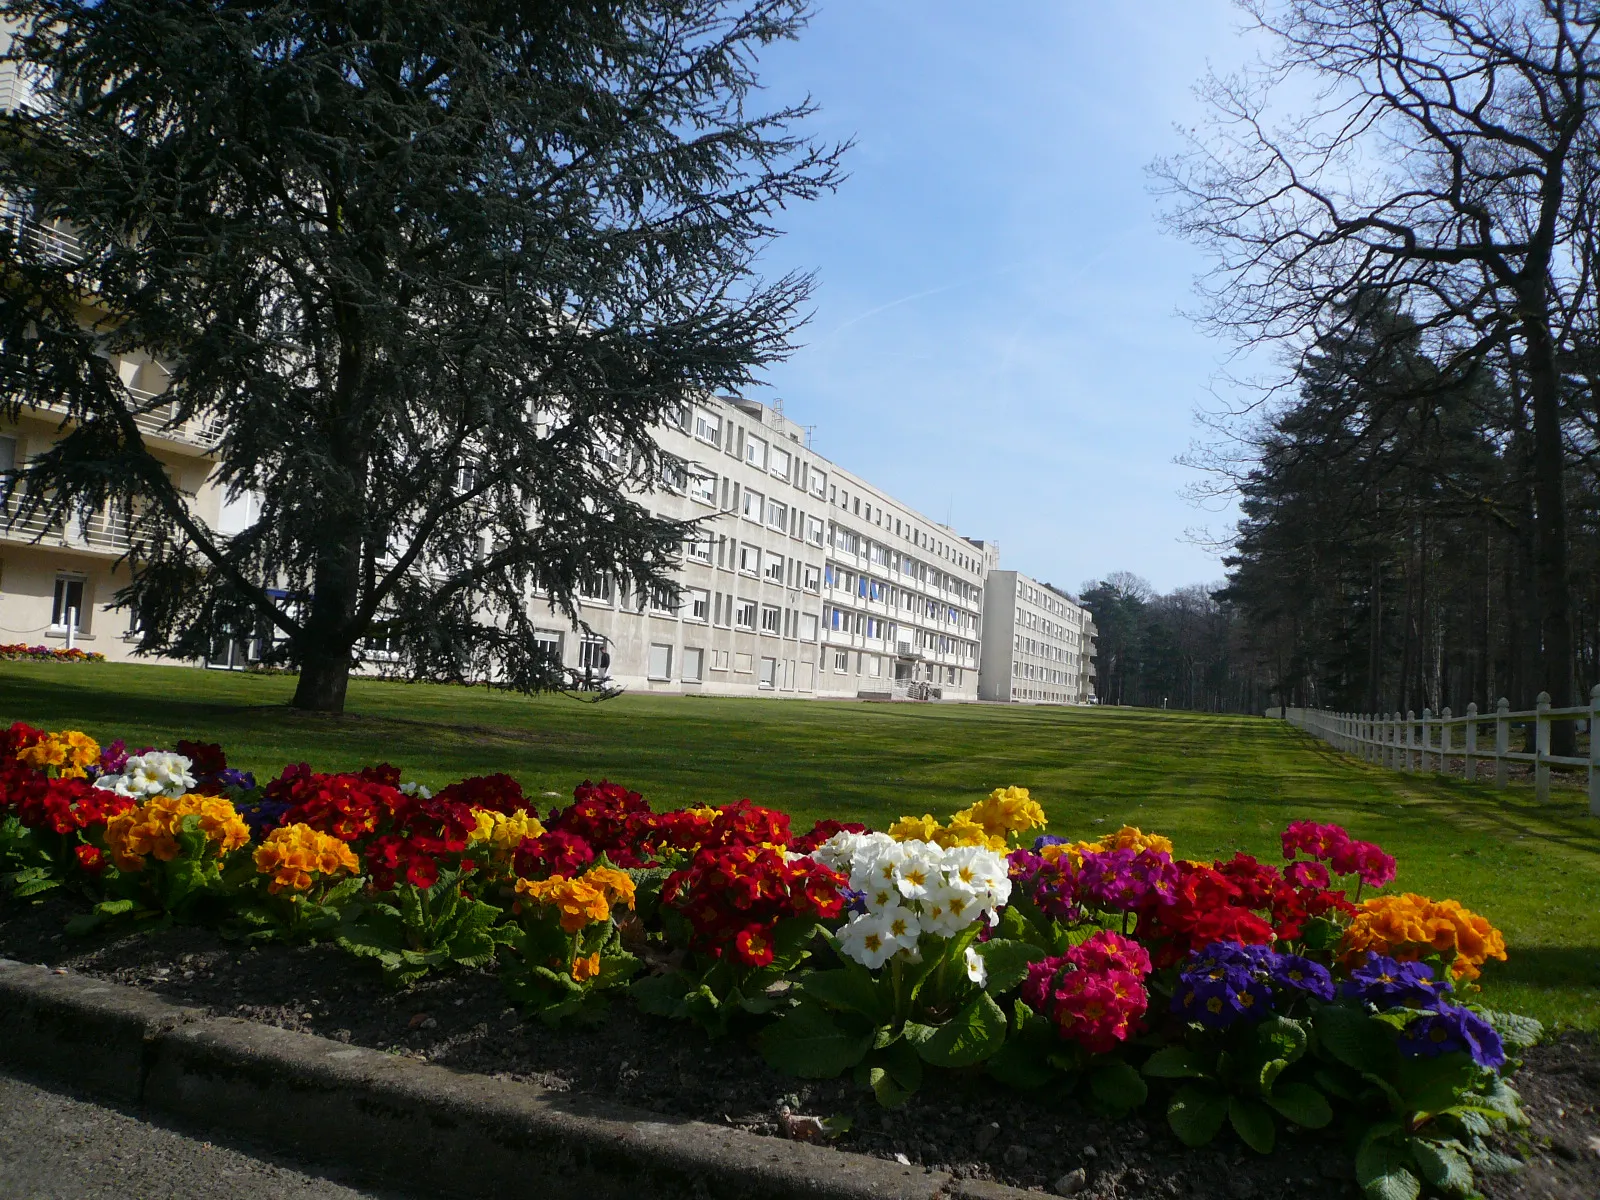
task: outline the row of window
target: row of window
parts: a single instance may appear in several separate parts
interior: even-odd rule
[[[1013,677],[1050,683],[1063,684],[1075,682],[1076,676],[1067,672],[1035,665],[1013,662]]]
[[[939,600],[930,598],[829,562],[824,571],[824,583],[832,591],[845,593],[866,601],[886,603],[888,607],[919,615],[922,619],[976,632],[979,626],[979,618],[976,613],[964,611]]]

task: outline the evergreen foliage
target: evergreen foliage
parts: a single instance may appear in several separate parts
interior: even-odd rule
[[[7,415],[42,404],[65,413],[66,435],[4,485],[24,508],[60,522],[113,503],[133,536],[132,584],[118,599],[138,612],[142,652],[201,656],[217,636],[271,635],[271,657],[300,668],[296,705],[339,711],[350,669],[379,646],[411,676],[540,690],[565,682],[533,638],[536,606],[577,622],[581,581],[609,572],[635,597],[672,589],[670,565],[687,530],[623,494],[650,487],[663,465],[649,431],[698,394],[737,389],[787,350],[811,281],[800,274],[764,282],[754,267],[782,206],[833,187],[841,151],[798,134],[810,102],[765,111],[753,106],[757,52],[803,27],[805,0],[615,0],[603,4],[417,0],[170,4],[155,0],[11,0],[0,15],[23,30],[12,51],[39,85],[40,102],[0,125],[0,191],[20,199],[31,215],[0,233],[0,390]],[[185,499],[200,481],[166,471],[150,443],[200,417],[209,422],[222,484],[261,495],[260,518],[230,538],[198,521]],[[147,353],[172,370],[170,389],[154,400],[123,385],[109,356]],[[71,256],[29,232],[55,222],[78,238]]]

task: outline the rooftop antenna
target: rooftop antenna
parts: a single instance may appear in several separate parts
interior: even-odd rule
[[[808,425],[803,427],[804,435],[804,445],[808,450],[813,448],[813,437],[817,425]]]

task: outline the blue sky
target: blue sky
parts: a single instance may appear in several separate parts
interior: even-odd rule
[[[801,41],[769,50],[761,73],[775,102],[810,93],[823,108],[813,127],[823,138],[856,138],[841,191],[787,214],[787,235],[766,254],[766,270],[815,269],[820,280],[802,350],[771,372],[757,399],[783,398],[789,417],[816,428],[814,447],[936,519],[1000,544],[1004,565],[1071,588],[1116,569],[1134,570],[1161,590],[1222,577],[1218,558],[1184,539],[1187,527],[1225,525],[1228,517],[1195,509],[1180,493],[1195,473],[1172,462],[1198,433],[1193,420],[1230,348],[1202,334],[1182,315],[1202,255],[1159,229],[1144,167],[1179,144],[1173,125],[1199,119],[1191,88],[1209,63],[1226,70],[1245,58],[1237,14],[1226,0],[1164,0],[1136,5],[1090,0],[1011,0],[1001,5],[952,0],[824,0]]]

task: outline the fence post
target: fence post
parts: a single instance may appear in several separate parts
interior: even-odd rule
[[[1475,702],[1470,702],[1467,710],[1464,773],[1467,780],[1475,781],[1477,777],[1477,707]]]
[[[1551,706],[1551,696],[1546,692],[1540,692],[1536,701],[1536,758],[1535,765],[1536,787],[1536,799],[1542,803],[1548,803],[1550,796],[1550,768],[1547,760],[1550,750],[1550,720],[1548,713]]]
[[[1588,778],[1589,812],[1591,816],[1600,817],[1600,684],[1591,689],[1589,727],[1590,751],[1589,780]]]
[[[1415,710],[1407,710],[1405,714],[1405,732],[1404,769],[1409,772],[1416,771],[1416,756],[1417,734]]]
[[[1422,711],[1420,727],[1420,752],[1418,762],[1418,770],[1422,773],[1426,773],[1430,770],[1429,763],[1432,735],[1430,724],[1432,717],[1431,709],[1425,707]]]
[[[1453,737],[1453,729],[1450,723],[1452,716],[1452,709],[1448,705],[1441,712],[1440,737],[1440,752],[1438,760],[1438,772],[1442,774],[1450,774]]]
[[[1389,765],[1391,769],[1400,770],[1404,769],[1402,757],[1402,714],[1396,709],[1389,721]]]
[[[1510,706],[1507,698],[1501,697],[1497,703],[1496,716],[1495,764],[1496,786],[1504,787],[1508,781],[1508,762],[1504,756],[1509,752],[1509,731],[1510,725],[1509,716]]]

